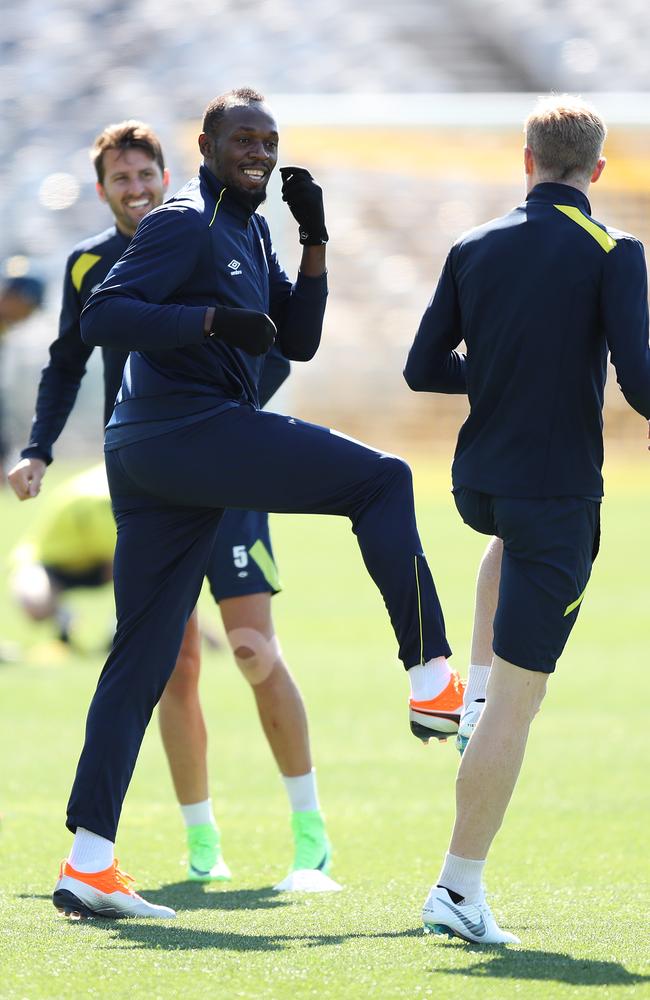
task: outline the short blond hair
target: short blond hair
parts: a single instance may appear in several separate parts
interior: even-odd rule
[[[566,181],[572,178],[586,180],[590,178],[601,156],[607,132],[605,124],[594,108],[577,96],[562,94],[539,98],[536,106],[526,120],[524,128],[526,144],[532,152],[539,173],[551,181]]]

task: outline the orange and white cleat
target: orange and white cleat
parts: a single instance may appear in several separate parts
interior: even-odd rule
[[[460,716],[463,705],[464,685],[457,672],[453,671],[447,686],[439,695],[432,699],[424,701],[409,700],[409,718],[411,733],[426,743],[432,738],[444,741],[457,733]]]
[[[61,863],[59,875],[52,898],[54,905],[61,914],[72,920],[91,919],[97,917],[112,919],[127,917],[143,917],[163,919],[176,918],[176,912],[170,908],[149,903],[132,890],[134,880],[131,876],[121,871],[116,859],[111,867],[96,873],[77,872],[65,859]]]

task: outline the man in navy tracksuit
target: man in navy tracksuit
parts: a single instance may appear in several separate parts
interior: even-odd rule
[[[21,501],[37,496],[53,454],[53,449],[72,411],[93,348],[82,341],[80,326],[82,308],[126,249],[141,219],[162,203],[169,179],[159,139],[149,126],[133,119],[107,126],[96,138],[90,155],[97,175],[97,194],[111,211],[115,225],[75,246],[66,263],[58,336],[50,346],[49,359],[42,371],[29,443],[7,478]],[[196,613],[188,621],[177,663],[159,704],[160,730],[186,829],[189,879],[203,882],[231,877],[221,851],[220,836],[209,794],[206,727],[199,698],[200,638]],[[271,676],[261,684],[249,676],[246,662],[237,658],[244,674],[250,680],[262,725],[280,770],[292,810],[291,823],[295,846],[293,870],[328,868],[331,852],[318,800],[304,703],[279,649]],[[270,598],[280,587],[272,550],[267,515],[259,511],[225,511],[206,573],[235,654],[241,629],[257,630],[271,639],[274,635]],[[104,386],[104,424],[108,424],[121,383],[128,352],[105,347],[102,351]],[[288,376],[291,366],[275,346],[266,356],[259,387],[260,405],[265,405]],[[60,623],[63,635],[70,625],[65,614]]]
[[[600,503],[602,496],[602,412],[608,350],[625,397],[633,408],[650,419],[650,362],[646,265],[642,245],[633,237],[593,220],[586,192],[603,170],[604,123],[587,104],[565,97],[543,100],[526,122],[527,202],[504,216],[466,234],[451,248],[436,290],[422,320],[404,371],[413,390],[468,392],[471,411],[460,432],[453,467],[454,498],[463,519],[477,531],[501,537],[503,546],[500,588],[494,624],[494,653],[484,709],[465,750],[458,776],[456,825],[441,874],[424,905],[425,926],[484,944],[519,940],[498,927],[484,898],[481,882],[486,855],[501,823],[520,769],[529,728],[578,613],[598,548]],[[467,356],[454,350],[464,339]]]
[[[106,435],[107,467],[118,531],[115,565],[117,633],[88,715],[86,738],[68,808],[68,825],[87,857],[94,858],[95,872],[81,874],[66,863],[55,891],[54,904],[66,912],[114,915],[174,916],[169,908],[153,906],[134,894],[113,862],[113,844],[123,801],[150,715],[171,671],[187,620],[194,607],[223,507],[350,516],[367,568],[383,595],[411,681],[412,700],[426,707],[440,697],[439,714],[430,713],[431,735],[442,736],[456,729],[463,689],[447,665],[448,648],[440,606],[417,532],[410,470],[401,459],[375,451],[334,432],[258,409],[258,379],[265,355],[275,340],[285,358],[308,361],[318,349],[327,293],[325,246],[327,240],[321,191],[304,168],[283,168],[283,197],[297,221],[303,252],[298,280],[293,285],[277,262],[265,219],[256,213],[277,160],[278,128],[261,94],[239,89],[214,100],[207,109],[199,142],[204,161],[200,174],[165,205],[144,217],[129,247],[87,305],[82,316],[82,334],[87,343],[130,350],[122,386]],[[246,636],[241,645],[250,647],[252,672],[261,679],[272,669],[276,651],[259,636]]]

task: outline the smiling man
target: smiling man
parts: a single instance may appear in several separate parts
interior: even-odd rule
[[[82,309],[94,289],[99,286],[117,259],[124,253],[141,220],[151,209],[161,205],[169,180],[160,143],[154,132],[141,121],[129,120],[107,127],[98,135],[90,152],[97,178],[96,189],[99,197],[110,209],[115,221],[109,228],[77,245],[67,259],[58,335],[49,348],[49,359],[41,374],[35,413],[28,445],[21,453],[21,460],[11,471],[9,478],[14,491],[22,500],[36,495],[52,458],[52,449],[70,415],[93,348],[84,343],[80,335],[80,317]],[[115,395],[111,388],[120,384],[126,354],[106,349],[102,351],[105,388],[104,423],[108,422],[112,412]]]
[[[428,707],[431,736],[442,738],[456,730],[463,689],[449,667],[442,612],[417,531],[410,469],[402,460],[315,425],[259,409],[258,383],[265,355],[274,343],[288,360],[310,361],[319,345],[327,295],[325,248],[328,240],[321,190],[305,168],[282,167],[282,195],[297,223],[303,258],[294,284],[278,264],[265,219],[256,213],[278,156],[278,128],[261,94],[242,88],[220,96],[207,107],[199,142],[204,165],[178,194],[143,219],[129,247],[90,300],[82,316],[82,335],[88,344],[131,350],[105,444],[108,477],[118,529],[114,569],[118,631],[89,710],[85,741],[68,806],[67,826],[75,835],[73,853],[87,860],[83,874],[66,864],[52,898],[62,912],[88,915],[174,917],[174,911],[136,898],[114,859],[114,843],[123,802],[148,721],[174,666],[187,620],[195,605],[224,508],[290,513],[335,514],[349,517],[367,568],[382,593],[411,683],[411,696]],[[280,653],[274,638],[250,628],[229,639],[251,683],[262,683],[272,674]]]
[[[59,335],[50,348],[50,359],[42,372],[30,443],[9,475],[10,483],[21,501],[37,496],[55,444],[71,412],[92,350],[81,338],[80,317],[84,304],[126,249],[142,218],[161,204],[169,182],[160,142],[148,124],[130,120],[106,127],[95,140],[91,154],[97,177],[97,193],[113,214],[114,226],[75,247],[67,262]],[[310,747],[307,719],[301,694],[280,652],[268,677],[257,678],[238,655],[237,637],[245,630],[257,631],[278,645],[271,613],[271,597],[280,590],[266,513],[229,510],[222,520],[218,540],[213,549],[207,574],[228,638],[235,637],[234,655],[251,687],[265,734],[282,777],[289,801],[294,852],[291,875],[281,885],[288,889],[306,871],[321,875],[321,889],[331,862],[331,849],[320,807]],[[197,615],[190,616],[175,669],[161,699],[159,709],[160,730],[186,829],[189,880],[204,882],[231,878],[222,854],[220,835],[209,795],[206,726],[199,698],[200,642]],[[62,639],[69,642],[69,613],[54,597],[61,581],[57,566],[48,566],[45,592],[42,574],[22,574],[20,602],[42,615],[44,603],[54,608]],[[128,351],[104,349],[104,424],[108,423],[121,382]],[[290,373],[290,363],[276,349],[268,355],[260,382],[260,403],[265,404]],[[66,573],[66,586],[83,586],[87,574]],[[83,869],[83,856],[71,859]],[[71,537],[69,549],[80,542]],[[265,175],[260,168],[251,174]],[[29,279],[20,279],[22,289]]]

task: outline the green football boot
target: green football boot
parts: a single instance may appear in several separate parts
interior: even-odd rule
[[[294,858],[291,871],[306,870],[311,869],[320,871],[327,875],[331,867],[332,851],[331,844],[326,833],[324,820],[322,814],[317,810],[297,812],[292,813],[291,823],[294,842]]]
[[[293,812],[291,822],[294,841],[294,858],[290,872],[282,881],[273,887],[277,892],[298,892],[315,893],[339,891],[343,888],[328,875],[331,866],[332,850],[325,828],[323,817],[319,811]]]
[[[206,883],[213,881],[228,881],[232,879],[231,872],[223,857],[221,850],[219,830],[211,823],[194,825],[187,828],[188,860],[188,872],[187,876],[189,880]]]

